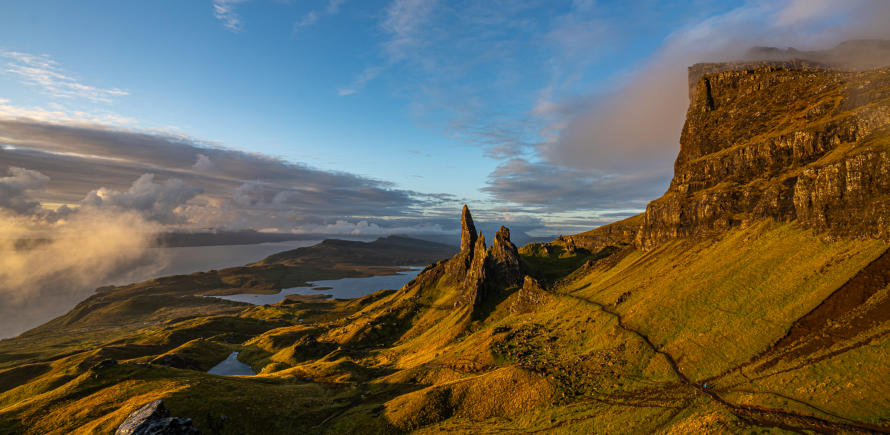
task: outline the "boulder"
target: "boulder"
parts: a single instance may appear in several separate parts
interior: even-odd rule
[[[149,403],[130,414],[126,420],[116,430],[115,435],[187,435],[200,434],[200,430],[192,426],[192,420],[188,418],[171,417],[168,409],[164,406],[163,401],[159,399]]]

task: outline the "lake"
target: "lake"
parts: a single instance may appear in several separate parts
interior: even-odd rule
[[[275,304],[282,301],[289,294],[304,295],[310,295],[327,294],[334,298],[343,299],[360,297],[382,289],[399,289],[412,279],[417,276],[424,267],[412,267],[404,266],[407,270],[394,275],[386,275],[357,278],[345,278],[333,280],[324,280],[309,282],[310,287],[295,287],[283,289],[278,293],[272,294],[252,294],[248,293],[219,296],[213,296],[228,300],[248,303],[256,305]]]
[[[248,365],[242,362],[237,359],[239,352],[236,351],[231,353],[227,358],[209,370],[207,373],[224,376],[235,376],[239,375],[250,376],[256,375],[255,371]]]

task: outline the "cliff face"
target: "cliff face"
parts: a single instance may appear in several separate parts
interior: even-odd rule
[[[759,219],[795,220],[804,225],[836,236],[885,238],[890,236],[888,185],[890,181],[890,68],[858,72],[834,70],[803,61],[747,64],[704,64],[690,67],[690,79],[696,81],[681,138],[681,150],[676,160],[674,177],[666,194],[648,205],[634,241],[639,248],[648,249],[670,239],[715,233]]]

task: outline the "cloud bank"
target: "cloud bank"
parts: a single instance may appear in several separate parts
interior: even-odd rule
[[[19,167],[2,188],[22,193],[31,185],[33,199],[46,203],[141,212],[146,219],[177,227],[238,229],[251,228],[275,228],[281,231],[297,231],[310,225],[324,225],[338,221],[358,222],[363,220],[385,226],[384,220],[396,217],[423,217],[439,206],[453,202],[457,199],[445,194],[427,194],[398,188],[390,183],[345,172],[327,171],[259,154],[224,148],[185,137],[158,133],[130,131],[99,126],[75,126],[19,119],[0,121],[0,143],[7,144],[0,149],[0,172]],[[16,208],[28,207],[27,199],[19,199]],[[38,172],[47,178],[34,177],[24,170]]]
[[[613,94],[582,97],[580,101],[547,101],[539,113],[556,114],[562,126],[555,137],[538,145],[537,150],[547,162],[573,168],[612,171],[664,167],[672,161],[679,149],[679,137],[688,104],[686,68],[694,63],[706,61],[726,61],[744,59],[753,46],[793,47],[810,50],[830,48],[846,39],[869,38],[890,38],[890,5],[882,1],[855,0],[850,2],[837,2],[796,0],[785,2],[753,2],[703,21],[676,32],[668,38],[664,46],[638,70],[628,74],[622,87]]]
[[[369,65],[357,75],[354,83],[340,90],[340,95],[354,95],[370,82],[391,80],[393,92],[412,101],[412,113],[421,119],[426,113],[451,117],[445,132],[484,150],[484,155],[499,162],[482,189],[494,204],[527,207],[554,215],[567,212],[597,213],[637,203],[637,210],[666,190],[679,145],[679,138],[688,104],[687,67],[698,62],[743,59],[752,46],[795,47],[802,50],[826,49],[850,38],[890,38],[890,5],[882,0],[824,1],[820,0],[750,1],[731,9],[718,2],[699,2],[679,19],[675,4],[651,2],[644,8],[623,8],[587,0],[555,5],[535,2],[428,2],[393,0],[382,10],[378,24],[383,39],[378,48],[378,62]],[[649,33],[652,26],[674,30],[648,56],[628,60],[629,52],[639,52],[637,35]],[[604,78],[601,71],[612,71]]]
[[[145,219],[138,213],[84,208],[52,222],[0,209],[0,285],[0,338],[13,336],[63,313],[92,293],[96,287],[111,283],[121,283],[144,279],[162,267],[165,261],[159,250],[149,249],[160,226]]]

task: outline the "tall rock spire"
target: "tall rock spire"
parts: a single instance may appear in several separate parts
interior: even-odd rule
[[[502,225],[496,234],[489,252],[489,262],[488,266],[491,276],[505,286],[515,286],[522,285],[525,274],[520,259],[517,247],[510,241],[510,230]]]
[[[466,204],[464,205],[462,210],[461,221],[461,245],[460,243],[461,252],[472,251],[475,246],[477,235],[475,227],[469,210]]]

